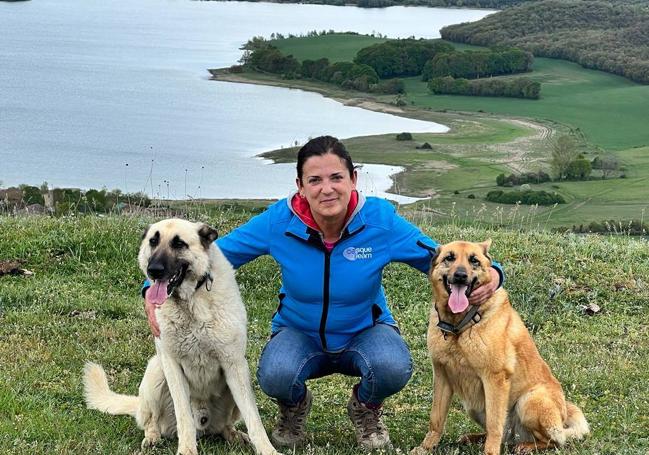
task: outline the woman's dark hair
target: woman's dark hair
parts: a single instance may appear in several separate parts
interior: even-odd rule
[[[344,145],[337,138],[330,136],[321,136],[310,140],[303,146],[299,149],[297,157],[297,175],[299,180],[302,181],[304,163],[312,156],[321,156],[330,153],[334,154],[344,161],[351,177],[353,175],[354,169],[354,165],[351,158]]]

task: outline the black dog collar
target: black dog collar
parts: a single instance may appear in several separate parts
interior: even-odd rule
[[[205,287],[208,292],[212,290],[211,289],[213,281],[213,277],[208,273],[207,273],[198,281],[195,289],[198,290],[201,286],[205,285]]]
[[[471,323],[476,324],[481,321],[481,316],[478,311],[479,307],[475,305],[470,305],[471,307],[464,317],[457,326],[451,324],[447,322],[440,320],[437,325],[437,326],[442,332],[445,338],[449,334],[457,336],[467,329]]]

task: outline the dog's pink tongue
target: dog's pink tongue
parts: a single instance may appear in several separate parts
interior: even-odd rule
[[[451,285],[451,294],[449,297],[448,304],[450,308],[453,313],[460,313],[466,310],[469,304],[468,299],[465,293],[468,286]]]
[[[153,283],[147,290],[145,296],[145,300],[150,303],[157,305],[161,305],[165,302],[168,297],[167,291],[168,281],[164,280],[158,280]]]

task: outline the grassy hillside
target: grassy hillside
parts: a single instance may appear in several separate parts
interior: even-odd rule
[[[452,127],[452,133],[445,135],[414,135],[415,141],[398,143],[390,136],[350,139],[346,141],[358,162],[402,164],[408,171],[397,176],[393,191],[419,196],[436,195],[434,199],[419,205],[422,210],[430,210],[443,217],[477,218],[499,222],[503,213],[514,211],[526,216],[535,225],[554,227],[585,224],[611,219],[624,220],[645,218],[647,208],[646,187],[649,177],[649,137],[645,130],[649,115],[649,87],[603,72],[585,69],[576,64],[560,60],[537,58],[529,77],[542,83],[541,100],[432,95],[418,78],[405,79],[407,94],[404,115],[441,122]],[[569,203],[553,208],[520,208],[481,202],[484,195],[495,187],[495,176],[501,172],[508,173],[547,168],[553,138],[569,130],[586,143],[582,150],[590,160],[598,153],[613,152],[623,166],[627,179],[550,183],[532,188],[560,192]],[[293,53],[301,58],[338,57],[335,46],[320,46],[322,36],[274,41],[283,53]],[[342,99],[361,97],[358,93],[327,89],[328,84],[297,80],[282,83],[320,91]],[[540,121],[535,130],[504,120],[511,117]],[[346,54],[351,52],[358,36],[341,34]],[[287,161],[294,159],[290,149],[267,154],[272,158]],[[414,148],[424,142],[432,144],[434,149],[427,152]],[[478,119],[484,113],[493,113],[494,120]],[[376,97],[386,103],[393,102],[393,96]],[[450,112],[474,112],[452,118]],[[471,46],[455,45],[459,49],[476,48]],[[358,50],[366,44],[358,42]]]
[[[23,259],[33,278],[0,276],[0,454],[55,453],[59,454],[138,453],[142,433],[131,418],[110,416],[85,409],[81,388],[81,368],[87,359],[104,364],[115,390],[135,394],[147,360],[154,350],[138,293],[142,277],[136,266],[136,253],[141,232],[150,220],[141,218],[89,217],[74,218],[0,218],[0,259]],[[594,432],[589,439],[556,452],[560,454],[645,454],[649,448],[649,372],[646,367],[649,357],[649,249],[646,242],[627,238],[563,235],[464,226],[456,223],[437,225],[433,214],[419,222],[425,232],[443,242],[459,238],[473,240],[494,239],[493,256],[504,264],[513,303],[531,329],[540,351],[564,386],[567,396],[583,408]],[[432,371],[424,343],[430,299],[429,285],[423,275],[400,264],[387,268],[384,281],[391,306],[414,356],[415,373],[407,388],[386,403],[385,418],[395,445],[403,453],[418,444],[425,433],[432,394]],[[356,454],[352,429],[344,409],[354,380],[338,377],[313,380],[314,405],[309,425],[312,446],[296,452],[307,454]],[[240,269],[238,278],[249,313],[249,359],[252,372],[269,333],[269,320],[277,304],[278,269],[271,259],[262,258]],[[462,433],[476,429],[454,401],[439,454],[479,454],[479,448],[462,448],[453,442]],[[249,211],[225,210],[215,215],[197,214],[225,233],[249,217]],[[201,452],[252,453],[251,449],[214,440],[201,441]],[[271,429],[276,413],[275,406],[254,384],[266,428]],[[594,316],[584,315],[581,306],[596,302],[603,310]],[[174,454],[176,443],[169,442],[149,453]]]
[[[406,171],[396,176],[392,192],[431,198],[405,207],[414,216],[425,216],[432,213],[436,219],[453,220],[469,220],[512,227],[565,228],[610,220],[649,220],[647,186],[649,182],[649,147],[634,149],[618,153],[627,168],[628,177],[624,179],[593,180],[582,182],[553,182],[531,185],[533,189],[560,193],[567,200],[566,204],[545,207],[504,205],[483,201],[489,191],[504,188],[496,186],[495,179],[500,172],[514,173],[522,162],[535,167],[544,154],[542,132],[535,131],[537,141],[531,141],[525,136],[531,130],[522,123],[518,125],[494,120],[490,122],[484,120],[480,122],[468,122],[450,134],[413,134],[414,141],[396,141],[394,134],[346,139],[344,143],[356,161],[362,163],[388,163],[404,166]],[[281,162],[295,162],[296,148],[287,148],[266,153],[262,156]],[[415,149],[425,141],[432,145],[432,150]],[[625,231],[626,227],[617,225],[609,230]],[[361,168],[360,179],[364,178]]]
[[[434,95],[430,94],[425,83],[416,78],[406,79],[406,100],[416,106],[438,110],[445,109],[457,111],[483,111],[506,115],[554,120],[578,128],[593,145],[609,150],[621,150],[649,144],[649,137],[645,131],[645,126],[649,120],[649,86],[634,83],[624,78],[599,71],[585,69],[576,64],[561,60],[536,58],[532,72],[524,75],[542,83],[541,100]],[[367,38],[360,35],[341,34],[278,40],[272,42],[285,54],[292,54],[299,60],[326,57],[333,61],[339,60],[366,46]],[[461,50],[468,47],[454,45]]]

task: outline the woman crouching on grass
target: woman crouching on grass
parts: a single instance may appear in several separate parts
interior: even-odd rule
[[[272,334],[260,357],[257,376],[261,389],[279,403],[279,418],[271,436],[277,446],[297,446],[305,441],[307,420],[313,397],[306,385],[306,381],[337,373],[361,378],[350,393],[347,411],[355,429],[357,442],[366,450],[389,446],[389,433],[381,418],[381,410],[384,400],[402,389],[411,377],[412,361],[408,348],[387,305],[381,281],[384,267],[391,262],[403,262],[425,273],[429,270],[431,255],[438,244],[397,214],[393,206],[383,199],[364,196],[356,191],[357,174],[350,156],[341,142],[330,136],[323,136],[311,140],[299,150],[297,160],[297,193],[272,205],[264,212],[215,241],[235,269],[265,254],[271,255],[281,267],[282,286],[279,292],[279,305],[272,319]],[[495,280],[471,293],[470,302],[477,306],[488,299],[503,280],[502,270],[497,264],[492,271]],[[147,313],[154,335],[159,335],[152,304],[147,304]]]

